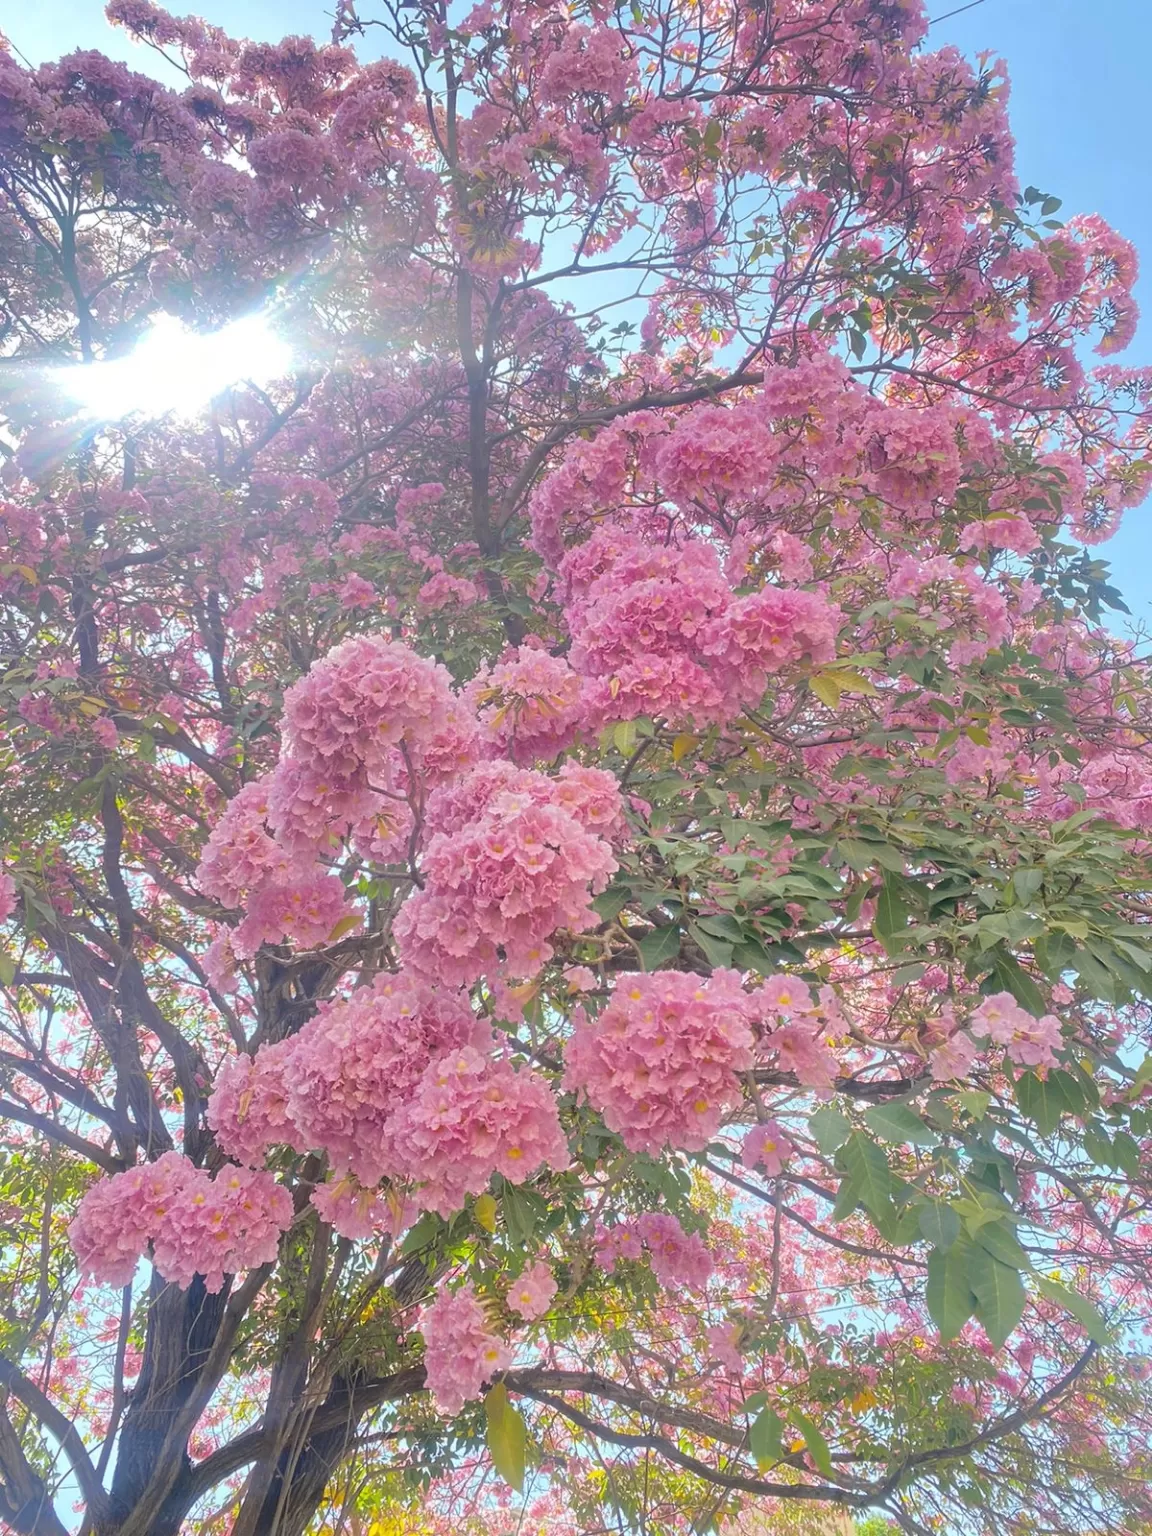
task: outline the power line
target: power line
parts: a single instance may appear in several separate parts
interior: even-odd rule
[[[984,2],[984,0],[969,0],[969,3],[942,15],[929,20],[928,24],[929,28],[943,21],[951,18],[976,7]]]

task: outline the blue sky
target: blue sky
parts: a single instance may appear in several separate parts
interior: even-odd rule
[[[1007,60],[1012,86],[1011,109],[1021,181],[1063,198],[1063,213],[1098,212],[1137,245],[1145,269],[1137,290],[1146,319],[1124,361],[1152,365],[1152,158],[1149,154],[1146,106],[1152,47],[1152,0],[982,0],[972,8],[934,23],[929,35],[931,45],[955,44],[970,56],[986,49]],[[8,0],[0,26],[29,61],[38,62],[78,47],[97,47],[150,71],[152,55],[135,47],[104,22],[102,0]],[[310,31],[324,37],[330,29],[332,0],[201,0],[171,5],[178,13],[190,9],[237,34],[266,39]],[[1136,622],[1145,620],[1152,629],[1152,502],[1130,513],[1119,534],[1099,551],[1111,560]],[[963,0],[933,0],[929,13],[943,18]],[[362,14],[372,15],[372,0],[362,0]]]

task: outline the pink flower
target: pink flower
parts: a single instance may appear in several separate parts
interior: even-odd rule
[[[579,932],[596,923],[591,897],[604,888],[617,863],[608,843],[586,824],[601,812],[583,780],[562,774],[559,779],[493,762],[476,768],[463,781],[433,795],[428,808],[428,823],[441,829],[428,840],[423,862],[425,885],[404,904],[393,929],[401,956],[414,970],[462,985],[502,971],[513,977],[532,978],[552,955],[551,937],[560,927]],[[619,799],[602,814],[618,815]]]
[[[1053,1014],[1036,1019],[1020,1006],[1008,992],[1001,992],[987,997],[974,1012],[968,1026],[975,1035],[989,1037],[993,1042],[1004,1045],[1009,1058],[1021,1065],[1049,1068],[1058,1065],[1054,1052],[1064,1044],[1059,1020]]]
[[[359,1184],[354,1175],[348,1173],[316,1186],[310,1198],[321,1219],[331,1225],[339,1235],[350,1240],[368,1239],[394,1226],[398,1213],[393,1204],[374,1190]]]
[[[0,923],[7,922],[15,910],[17,903],[17,895],[15,883],[10,875],[6,870],[0,869]]]
[[[232,933],[232,951],[238,959],[251,958],[264,943],[292,942],[296,949],[312,949],[329,941],[335,929],[348,918],[348,927],[358,927],[363,916],[346,902],[344,885],[336,876],[314,873],[292,881],[264,886],[249,898],[247,916]]]
[[[391,1172],[418,1181],[424,1206],[447,1216],[461,1208],[467,1195],[481,1193],[496,1170],[512,1183],[522,1183],[545,1165],[560,1171],[569,1165],[568,1145],[558,1119],[556,1101],[546,1081],[527,1067],[517,1072],[508,1063],[491,1059],[468,1045],[442,1057],[428,1068],[389,1127]]]
[[[69,1227],[69,1237],[81,1269],[101,1283],[120,1287],[130,1283],[152,1234],[166,1218],[171,1207],[192,1182],[198,1171],[182,1154],[169,1151],[156,1160],[101,1179],[86,1192]]]
[[[426,1385],[433,1395],[439,1412],[448,1418],[459,1414],[466,1402],[481,1397],[486,1383],[511,1364],[511,1352],[506,1343],[493,1332],[480,1301],[471,1285],[467,1284],[454,1293],[442,1289],[420,1315],[420,1326],[425,1342]]]
[[[744,1367],[744,1361],[739,1349],[744,1330],[741,1324],[731,1322],[708,1327],[705,1332],[708,1343],[710,1357],[718,1362],[734,1375],[742,1376]]]
[[[746,1168],[753,1169],[759,1164],[770,1177],[778,1176],[784,1165],[794,1152],[795,1148],[774,1119],[751,1128],[744,1140],[742,1150],[742,1160]]]
[[[608,1274],[613,1274],[617,1262],[621,1259],[634,1262],[640,1261],[643,1256],[643,1244],[639,1233],[633,1223],[622,1223],[612,1227],[598,1227],[595,1239],[595,1261],[598,1267]]]
[[[397,1130],[429,1065],[459,1051],[476,1033],[476,1021],[466,996],[450,988],[438,989],[409,974],[384,974],[347,997],[323,1006],[292,1040],[281,1078],[287,1089],[287,1114],[294,1128],[292,1144],[323,1150],[337,1170],[351,1170],[367,1187],[375,1184],[387,1170],[420,1176],[420,1164],[396,1159]]]
[[[372,636],[363,636],[343,641],[286,692],[284,704],[285,727],[290,750],[300,757],[340,761],[348,758],[361,763],[371,772],[391,769],[391,750],[403,743],[418,760],[424,746],[447,721],[453,698],[450,675],[441,665],[421,658],[403,644]]]
[[[976,1045],[968,1035],[958,1031],[929,1055],[929,1061],[932,1078],[936,1081],[945,1081],[965,1078],[970,1071],[979,1053]]]
[[[678,1220],[669,1214],[661,1212],[645,1212],[638,1218],[637,1229],[645,1244],[653,1271],[664,1286],[684,1285],[691,1289],[702,1290],[712,1272],[713,1260],[699,1233],[685,1233]]]
[[[294,1145],[299,1137],[288,1108],[289,1090],[285,1074],[291,1071],[295,1040],[264,1044],[253,1057],[241,1054],[227,1060],[217,1075],[207,1107],[207,1119],[221,1148],[242,1163],[252,1167],[262,1167],[268,1148],[280,1144]]]
[[[203,1275],[208,1291],[220,1291],[224,1275],[273,1261],[277,1256],[279,1237],[293,1221],[292,1198],[269,1173],[227,1166],[214,1179],[179,1153],[170,1152],[155,1161],[99,1181],[84,1197],[68,1232],[82,1269],[104,1284],[128,1285],[150,1239],[156,1268],[165,1279],[186,1288],[197,1274]]]
[[[532,1321],[544,1316],[548,1311],[557,1292],[557,1285],[550,1266],[541,1259],[529,1267],[512,1283],[508,1293],[508,1305],[525,1320]]]
[[[165,1279],[186,1288],[197,1273],[204,1276],[206,1288],[212,1293],[222,1289],[224,1275],[275,1261],[280,1237],[292,1222],[294,1212],[291,1195],[268,1172],[227,1166],[213,1180],[198,1169],[152,1232],[155,1267]]]
[[[480,673],[466,691],[477,707],[480,723],[496,743],[518,762],[554,757],[573,742],[584,713],[581,676],[564,659],[552,657],[545,651],[524,646],[486,672]]]
[[[342,606],[351,609],[372,607],[378,601],[378,594],[373,584],[357,573],[350,573],[340,587],[338,595]]]
[[[632,1151],[658,1152],[666,1147],[697,1151],[707,1145],[726,1111],[740,1100],[738,1073],[752,1066],[752,1005],[737,972],[718,970],[707,981],[683,972],[624,973],[619,976],[609,1006],[593,1020],[580,1011],[566,1050],[566,1086],[581,1089]]]

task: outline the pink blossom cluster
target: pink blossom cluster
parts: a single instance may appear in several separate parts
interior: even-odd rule
[[[551,1268],[544,1260],[539,1260],[526,1268],[509,1286],[507,1298],[509,1307],[527,1321],[536,1321],[548,1312],[557,1293],[557,1284]]]
[[[291,942],[300,949],[315,948],[329,940],[341,923],[352,929],[362,923],[362,914],[346,905],[344,885],[337,876],[314,872],[295,882],[267,885],[252,894],[247,906],[247,915],[231,934],[233,954],[239,959],[250,958],[265,943]]]
[[[666,1148],[701,1150],[715,1133],[725,1112],[740,1101],[739,1073],[752,1067],[754,1005],[735,970],[716,970],[708,980],[684,972],[621,973],[608,1006],[595,1018],[577,1009],[575,1028],[566,1048],[566,1086],[582,1091],[631,1150],[656,1153]]]
[[[300,816],[280,822],[289,835],[279,836],[272,830],[289,797],[299,806],[306,802],[306,771],[289,758],[273,772],[244,786],[230,801],[208,837],[197,874],[203,891],[230,906],[244,906],[246,915],[229,936],[233,960],[251,958],[263,943],[289,940],[301,948],[312,948],[327,941],[336,925],[347,916],[358,916],[347,908],[343,883],[316,863],[317,846],[325,840],[329,827],[348,802],[339,784],[328,784],[320,777],[311,795],[316,814],[312,840],[300,838]],[[367,813],[362,790],[357,808],[362,816]]]
[[[520,763],[554,757],[573,742],[584,717],[581,676],[562,658],[554,657],[544,650],[523,646],[480,674],[468,687],[468,697],[476,704],[482,729],[490,736],[497,747]]]
[[[1020,1066],[1050,1068],[1058,1065],[1054,1052],[1063,1046],[1063,1038],[1060,1022],[1056,1016],[1050,1014],[1036,1018],[1019,1005],[1009,992],[1000,992],[985,998],[973,1013],[969,1021],[969,1028],[974,1035],[989,1038],[993,1043],[1004,1045],[1009,1058]]]
[[[777,975],[769,978],[753,996],[762,1032],[760,1052],[770,1057],[778,1070],[792,1072],[802,1085],[825,1090],[833,1085],[838,1069],[837,1059],[827,1043],[827,1034],[841,1026],[838,1003],[830,987],[821,988],[819,998],[814,998],[809,987],[789,976]]]
[[[541,96],[545,102],[560,103],[575,95],[601,95],[617,105],[622,101],[629,83],[635,78],[636,67],[622,47],[620,36],[614,28],[602,25],[591,27],[570,24],[565,30],[561,44],[549,52],[541,74]]]
[[[420,1315],[420,1327],[425,1343],[424,1363],[427,1387],[434,1397],[439,1412],[447,1418],[459,1414],[465,1403],[480,1397],[486,1384],[496,1375],[510,1366],[512,1357],[509,1347],[493,1330],[480,1299],[471,1285],[467,1284],[454,1292],[442,1289]]]
[[[291,1040],[262,1046],[255,1057],[233,1057],[219,1073],[207,1116],[221,1146],[235,1157],[258,1167],[275,1144],[325,1152],[334,1170],[334,1183],[317,1191],[313,1203],[347,1236],[355,1226],[373,1231],[400,1219],[373,1201],[381,1178],[419,1187],[421,1207],[447,1215],[460,1208],[466,1195],[482,1192],[495,1170],[519,1184],[543,1167],[566,1168],[569,1154],[552,1092],[544,1079],[527,1068],[518,1071],[496,1054],[496,1041],[474,1016],[465,992],[441,988],[404,973],[380,976],[345,999],[326,1004]]]
[[[477,1023],[465,995],[452,990],[435,988],[408,975],[385,975],[320,1010],[291,1041],[291,1063],[284,1072],[289,1084],[287,1108],[296,1132],[296,1145],[325,1150],[335,1169],[351,1169],[364,1184],[373,1185],[396,1165],[395,1124],[428,1067],[446,1053],[451,1055],[473,1039]]]
[[[207,1119],[222,1150],[247,1166],[261,1167],[271,1146],[296,1142],[296,1127],[288,1104],[297,1039],[263,1044],[253,1057],[244,1053],[228,1058],[217,1074],[207,1109]]]
[[[596,1263],[605,1273],[613,1273],[617,1262],[622,1259],[638,1261],[646,1251],[654,1273],[664,1286],[685,1285],[693,1289],[703,1289],[713,1270],[712,1256],[699,1233],[686,1233],[678,1220],[669,1213],[649,1211],[641,1214],[636,1220],[598,1229],[596,1236]]]
[[[511,1065],[469,1046],[440,1058],[422,1076],[405,1108],[399,1112],[392,1126],[392,1174],[415,1176],[421,1181],[421,1204],[446,1216],[460,1208],[466,1195],[481,1193],[495,1169],[512,1183],[521,1183],[545,1166],[562,1171],[569,1163],[568,1144],[559,1123],[554,1095],[544,1078],[526,1068],[517,1072]]]
[[[567,763],[556,778],[498,761],[479,766],[460,782],[434,795],[428,806],[428,822],[438,829],[428,840],[422,863],[425,886],[406,901],[393,930],[401,956],[415,970],[459,984],[469,984],[484,974],[504,971],[515,977],[533,977],[553,954],[549,940],[561,927],[580,932],[594,923],[591,896],[604,889],[617,863],[605,836],[619,818],[619,794],[612,776]]]
[[[930,1053],[929,1064],[933,1080],[940,1082],[966,1078],[979,1054],[979,1049],[970,1036],[957,1028],[952,1031],[944,1042]]]
[[[17,898],[15,882],[6,870],[0,869],[0,923],[7,922],[15,910]]]
[[[403,645],[376,637],[359,637],[339,645],[288,690],[284,707],[288,748],[273,771],[244,787],[228,804],[207,841],[198,872],[201,887],[224,904],[244,907],[245,916],[228,940],[233,961],[252,957],[263,943],[289,942],[305,950],[325,943],[360,915],[347,905],[345,888],[331,869],[346,843],[358,858],[387,864],[409,856],[415,810],[430,787],[458,776],[480,753],[480,734],[474,711],[453,693],[448,672]]]
[[[440,664],[424,659],[405,645],[375,636],[360,636],[340,643],[287,691],[284,703],[285,734],[293,755],[342,768],[349,760],[360,764],[371,774],[390,776],[395,764],[394,749],[403,748],[416,760],[449,720],[454,697],[449,673]]]
[[[561,582],[569,594],[565,613],[573,639],[570,662],[586,679],[586,707],[590,718],[618,719],[647,714],[696,723],[727,719],[761,698],[769,676],[806,662],[819,663],[832,659],[842,615],[821,592],[774,586],[739,598],[724,575],[714,547],[694,538],[663,546],[605,528],[567,554],[560,567]]]
[[[311,1202],[322,1220],[330,1224],[339,1235],[353,1241],[369,1239],[383,1233],[395,1239],[409,1226],[416,1213],[413,1202],[401,1199],[391,1190],[384,1192],[362,1185],[352,1173],[335,1174],[314,1188],[311,1195]]]
[[[775,1177],[781,1173],[785,1164],[794,1153],[795,1148],[776,1120],[771,1119],[752,1127],[744,1138],[741,1155],[745,1167],[749,1169],[762,1168],[768,1176]]]
[[[293,1199],[270,1173],[228,1165],[213,1178],[178,1152],[168,1152],[155,1161],[100,1180],[84,1196],[68,1231],[81,1268],[100,1282],[121,1287],[131,1282],[139,1261],[151,1241],[156,1270],[168,1281],[186,1288],[197,1273],[204,1277],[208,1291],[220,1291],[224,1276],[276,1260],[279,1238],[293,1220]]]

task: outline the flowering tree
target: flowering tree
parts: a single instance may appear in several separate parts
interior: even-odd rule
[[[187,76],[177,92],[90,51],[32,71],[0,52],[0,316],[6,365],[2,527],[3,1207],[0,1517],[18,1536],[356,1533],[818,1530],[877,1516],[910,1533],[1152,1530],[1143,1330],[1152,1312],[1150,938],[1152,677],[1137,648],[1101,627],[1121,601],[1087,548],[1147,491],[1150,373],[1087,360],[1122,350],[1134,326],[1132,249],[1104,225],[1015,180],[1002,66],[930,50],[920,0],[506,0],[448,14],[440,0],[340,9],[333,44],[251,45],[138,0],[114,0],[108,14]],[[191,419],[138,411],[112,423],[71,414],[57,371],[125,354],[161,313],[204,331],[263,306],[295,348],[295,372],[267,388],[240,383]],[[377,28],[390,57],[361,66],[346,43]]]

